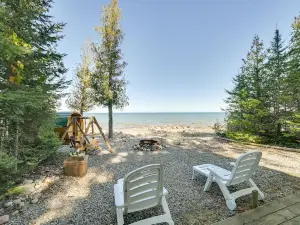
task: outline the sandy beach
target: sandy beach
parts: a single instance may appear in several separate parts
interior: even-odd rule
[[[252,149],[259,149],[263,154],[260,166],[253,179],[266,196],[264,202],[259,202],[259,206],[278,198],[293,194],[300,193],[300,153],[282,151],[265,148],[256,148],[235,144],[222,142],[215,138],[212,128],[195,124],[191,125],[176,125],[158,125],[125,127],[115,131],[115,139],[110,141],[112,146],[116,152],[115,154],[109,153],[102,141],[102,151],[93,153],[89,158],[89,167],[87,175],[82,178],[66,177],[62,175],[62,169],[60,165],[60,179],[44,192],[38,204],[32,204],[22,213],[12,217],[9,224],[62,224],[99,224],[103,225],[116,224],[116,216],[114,202],[113,186],[117,180],[125,176],[128,172],[145,165],[156,163],[162,164],[165,170],[164,185],[168,191],[167,200],[175,224],[189,225],[198,224],[208,225],[249,209],[250,196],[241,197],[237,201],[237,212],[229,211],[218,185],[214,184],[208,192],[204,192],[205,177],[198,175],[192,181],[192,166],[207,163],[215,164],[229,170],[233,168],[228,164],[234,161],[239,155]],[[133,146],[144,138],[152,138],[161,142],[164,148],[156,152],[134,150]],[[159,213],[161,209],[159,207],[137,213],[128,214],[125,218],[125,224]],[[247,186],[242,184],[231,187],[231,191]],[[69,151],[69,147],[61,147],[62,152]],[[47,171],[51,170],[51,165],[47,165]],[[40,171],[44,171],[41,166]]]

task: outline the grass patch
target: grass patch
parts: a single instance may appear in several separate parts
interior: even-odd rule
[[[12,196],[17,196],[23,194],[25,190],[24,191],[24,187],[20,186],[17,186],[13,187],[7,190],[6,193],[5,193],[2,195],[0,195],[0,201],[5,200],[3,199],[8,198]]]
[[[10,196],[23,194],[24,192],[24,187],[20,186],[15,186],[17,187],[10,188],[5,195]]]
[[[216,133],[217,136],[243,142],[253,143],[257,144],[272,145],[280,147],[284,147],[300,149],[300,143],[297,142],[295,137],[291,137],[285,134],[280,135],[282,136],[276,137],[271,137],[259,135],[251,134],[252,133],[236,132],[223,132],[219,133]]]

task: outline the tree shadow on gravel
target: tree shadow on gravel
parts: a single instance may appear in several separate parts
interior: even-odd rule
[[[149,164],[158,163],[162,164],[165,170],[164,185],[169,193],[166,197],[175,224],[182,225],[208,225],[226,218],[232,216],[232,212],[227,209],[225,201],[217,184],[213,183],[209,191],[205,192],[203,190],[206,179],[204,176],[198,175],[192,181],[192,166],[202,164],[211,163],[229,170],[233,168],[228,164],[237,159],[234,157],[229,157],[221,155],[228,150],[221,148],[214,152],[214,150],[206,151],[206,146],[202,146],[198,144],[188,149],[178,146],[172,146],[164,150],[170,154],[154,154],[150,152],[143,152],[143,154],[128,148],[121,150],[116,154],[108,154],[97,156],[90,156],[88,175],[89,179],[85,178],[66,178],[63,181],[63,188],[62,193],[56,196],[58,198],[72,193],[72,186],[76,192],[77,199],[62,198],[61,201],[70,201],[69,203],[65,202],[52,202],[52,204],[58,204],[56,208],[48,202],[41,204],[42,210],[37,212],[28,211],[26,215],[32,214],[30,219],[28,219],[28,223],[41,224],[79,224],[99,224],[103,225],[116,224],[116,217],[114,201],[113,185],[126,174],[135,169]],[[293,194],[300,194],[300,178],[295,176],[291,176],[279,170],[275,170],[260,166],[253,178],[255,182],[265,195],[265,202],[269,202],[278,198]],[[161,213],[161,209],[158,207],[141,212],[129,214],[125,218],[125,224],[133,222],[140,219]],[[248,205],[250,200],[250,196],[245,196],[237,199],[238,211],[240,212],[248,210]],[[230,188],[231,191],[246,187],[245,183]],[[124,159],[112,164],[112,162],[118,155]],[[36,222],[46,217],[51,218],[42,222]],[[244,147],[243,151],[239,150],[238,154],[248,151]],[[55,208],[57,215],[51,214]],[[87,179],[85,184],[81,181]],[[23,223],[10,223],[13,224],[25,224]],[[78,189],[73,187],[77,185]]]

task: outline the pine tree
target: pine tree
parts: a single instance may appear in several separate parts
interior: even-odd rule
[[[284,42],[282,38],[278,29],[276,29],[275,34],[270,47],[267,51],[268,53],[268,61],[266,65],[268,75],[267,84],[267,89],[269,98],[270,106],[270,110],[272,114],[272,124],[274,124],[273,130],[276,134],[277,137],[279,137],[281,133],[282,127],[283,117],[286,113],[283,111],[285,102],[284,99],[284,95],[286,88],[285,82],[287,61],[286,47],[284,46]]]
[[[257,35],[255,35],[252,44],[251,48],[247,55],[246,59],[243,59],[243,66],[241,67],[241,71],[234,80],[235,86],[232,92],[228,91],[227,92],[230,96],[226,101],[229,105],[227,111],[228,117],[227,121],[228,129],[233,132],[238,131],[246,133],[258,134],[265,131],[269,122],[268,113],[268,96],[265,89],[266,85],[266,73],[264,64],[266,57],[263,47],[263,44]]]
[[[54,0],[1,0],[1,6],[2,12],[10,12],[8,13],[0,13],[3,24],[3,35],[15,46],[21,46],[26,52],[21,55],[17,53],[10,57],[6,57],[2,65],[5,73],[1,74],[3,78],[2,88],[4,88],[12,83],[21,83],[25,86],[34,88],[39,86],[49,93],[56,94],[57,91],[62,91],[68,84],[65,79],[64,74],[67,70],[64,66],[63,61],[64,54],[57,52],[56,47],[57,43],[64,37],[60,34],[65,24],[63,23],[56,23],[52,21],[52,17],[48,13]]]
[[[109,138],[113,138],[113,107],[121,109],[128,104],[128,97],[125,95],[127,83],[124,76],[124,69],[127,64],[122,59],[122,55],[120,47],[123,39],[123,33],[120,26],[121,14],[121,10],[118,4],[118,0],[111,0],[113,1],[103,8],[101,18],[102,26],[97,28],[97,30],[100,34],[101,38],[101,44],[99,45],[94,44],[95,64],[96,70],[93,76],[92,81],[95,92],[95,102],[100,105],[108,107],[109,117]]]
[[[229,96],[225,101],[228,105],[227,110],[226,108],[227,118],[227,122],[228,130],[232,132],[241,131],[245,130],[244,125],[243,123],[245,110],[242,103],[248,100],[248,92],[246,80],[245,77],[244,68],[242,65],[239,72],[236,77],[233,78],[234,87],[232,91],[226,90],[227,94],[229,94]]]
[[[288,72],[287,81],[289,88],[289,93],[291,97],[291,104],[288,106],[298,111],[300,111],[300,60],[300,16],[296,18],[295,19],[293,25],[292,23],[292,28],[293,30],[289,48],[288,57],[289,55],[288,68]]]
[[[299,138],[300,136],[300,124],[299,120],[300,116],[300,15],[294,19],[292,26],[293,30],[288,53],[288,68],[286,82],[285,96],[286,106],[285,106],[287,113],[286,121],[289,126],[287,129],[291,131],[295,135]]]
[[[82,116],[84,114],[82,113],[92,109],[94,105],[93,97],[93,93],[91,85],[92,73],[91,68],[92,60],[91,43],[89,39],[82,50],[81,62],[78,66],[76,70],[75,76],[73,80],[73,89],[70,97],[67,99],[66,103],[70,109],[74,110],[79,111]]]
[[[14,167],[12,168],[4,161],[0,157],[0,173],[3,174],[2,169],[9,172],[4,179],[0,178],[0,183],[4,184],[7,178],[15,173],[21,173],[32,166],[35,166],[50,155],[55,153],[60,143],[58,137],[54,132],[55,118],[55,112],[60,92],[69,83],[65,81],[64,74],[66,70],[63,64],[63,59],[64,55],[56,51],[57,42],[63,37],[60,33],[64,27],[64,23],[56,23],[52,21],[52,17],[48,14],[53,0],[0,0],[0,6],[0,115],[1,139],[0,148],[1,156],[7,158],[5,155],[15,159]]]

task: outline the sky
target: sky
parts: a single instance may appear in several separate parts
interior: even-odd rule
[[[224,100],[227,96],[225,90],[233,88],[232,79],[236,74],[250,48],[253,37],[256,33],[264,42],[265,47],[269,46],[277,25],[284,39],[288,44],[290,37],[292,24],[294,17],[299,15],[300,9],[300,0],[118,0],[123,14],[121,23],[125,36],[121,46],[125,60],[128,64],[125,70],[126,79],[130,82],[127,88],[127,94],[129,98],[129,104],[122,112],[218,112],[226,106]],[[102,6],[107,4],[109,0],[56,0],[50,13],[56,21],[64,22],[67,24],[63,32],[65,38],[57,44],[59,51],[67,54],[64,61],[68,71],[66,75],[70,81],[73,76],[75,67],[80,61],[81,48],[89,37],[95,42],[99,42],[100,38],[94,28],[100,25],[100,15]],[[91,112],[107,112],[107,109],[96,107]],[[60,110],[67,110],[64,98],[61,104]],[[72,91],[70,86],[65,92]]]

